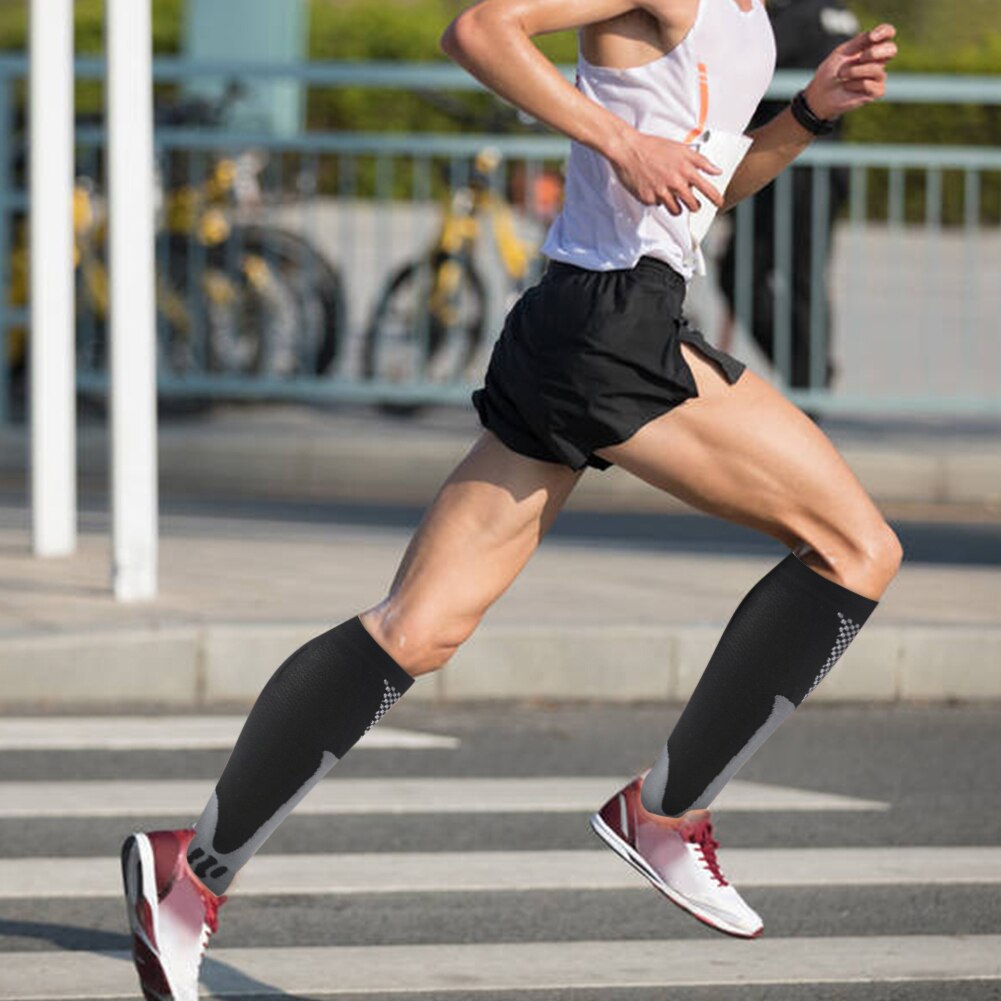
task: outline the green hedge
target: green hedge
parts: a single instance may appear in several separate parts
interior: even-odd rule
[[[1001,73],[1001,27],[993,10],[998,0],[965,0],[963,17],[947,16],[950,5],[938,0],[931,6],[923,0],[904,0],[912,8],[901,11],[901,22],[909,26],[909,31],[901,30],[900,53],[893,65],[896,70],[909,72],[989,75]],[[903,106],[878,103],[848,118],[846,122],[846,138],[860,142],[935,143],[966,145],[996,145],[1001,143],[1001,109],[996,107],[931,105]],[[875,6],[888,9],[885,18],[889,19],[903,0],[883,0]],[[874,24],[878,19],[868,13],[865,3],[856,3],[864,24]]]

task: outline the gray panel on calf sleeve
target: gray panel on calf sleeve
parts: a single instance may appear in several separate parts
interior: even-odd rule
[[[230,852],[224,853],[214,846],[218,823],[219,804],[217,793],[213,793],[195,827],[197,835],[189,848],[188,860],[194,872],[211,888],[213,884],[218,888],[212,892],[221,893],[240,869],[249,861],[294,808],[337,762],[337,758],[329,752],[323,752],[319,766],[313,776],[300,786],[293,794],[246,842]],[[209,850],[199,847],[199,843],[209,846]]]
[[[788,700],[780,695],[775,697],[772,712],[738,754],[729,761],[721,771],[686,810],[707,809],[722,789],[797,707]],[[641,791],[641,798],[644,808],[653,813],[663,813],[664,794],[667,789],[670,763],[668,746],[666,744],[657,761],[644,781]]]
[[[661,755],[644,782],[641,799],[647,811],[676,817],[691,809],[708,807],[719,791],[829,672],[877,604],[817,574],[794,556],[788,556],[752,589],[736,610]]]
[[[265,687],[251,711],[215,791],[199,822],[187,858],[195,873],[214,893],[224,892],[238,869],[247,862],[304,796],[388,710],[414,681],[375,641],[356,617],[303,645],[284,662]]]

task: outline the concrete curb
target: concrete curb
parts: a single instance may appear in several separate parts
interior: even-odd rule
[[[289,651],[329,627],[329,622],[262,625],[215,625],[61,634],[8,635],[0,640],[0,708],[152,703],[190,707],[221,702],[250,702]],[[448,669],[421,680],[411,697],[444,702],[487,699],[680,700],[688,697],[717,641],[722,625],[658,627],[593,626],[571,630],[547,626],[485,627],[462,649]],[[854,644],[810,702],[881,703],[1001,699],[1001,626],[873,626]]]
[[[392,434],[356,431],[321,433],[313,426],[297,430],[243,429],[167,425],[159,433],[160,488],[166,493],[213,496],[244,496],[279,500],[374,501],[425,504],[469,447],[473,435],[433,431]],[[878,503],[908,502],[1001,505],[1001,448],[992,439],[960,446],[954,440],[918,439],[891,445],[885,443],[869,445],[850,440],[841,443],[842,454]],[[681,504],[616,469],[604,474],[585,477],[572,498],[571,507],[628,510],[672,510]],[[91,427],[80,430],[78,454],[81,478],[104,483],[107,477],[107,443],[104,429]],[[27,466],[25,431],[0,428],[0,475],[9,481],[24,477]]]

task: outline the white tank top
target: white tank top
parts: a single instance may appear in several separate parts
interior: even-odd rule
[[[671,52],[641,67],[618,69],[595,66],[579,55],[577,87],[586,95],[644,133],[686,143],[695,142],[707,129],[742,134],[765,92],[775,69],[775,41],[762,0],[752,0],[751,10],[743,12],[735,0],[700,0],[695,22],[687,35]],[[621,185],[607,158],[574,141],[567,165],[564,208],[550,229],[542,251],[549,258],[597,271],[632,268],[643,255],[661,259],[689,280],[697,265],[697,255],[692,247],[687,208],[674,217],[662,206],[644,206]]]

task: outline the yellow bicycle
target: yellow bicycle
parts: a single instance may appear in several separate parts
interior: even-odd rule
[[[226,210],[237,172],[235,160],[219,159],[201,186],[184,185],[170,192],[166,200],[158,301],[161,320],[161,353],[169,370],[176,373],[195,371],[252,375],[323,374],[330,369],[339,352],[344,332],[344,297],[339,273],[314,246],[295,234],[269,226],[234,224]]]
[[[212,373],[247,376],[321,374],[331,369],[343,344],[345,323],[344,295],[339,271],[305,239],[275,227],[240,224],[233,221],[238,175],[249,168],[242,157],[216,158],[201,183],[172,178],[167,164],[157,238],[157,296],[158,366],[162,374]],[[77,353],[82,371],[100,371],[105,367],[107,348],[108,285],[105,206],[92,179],[78,178],[73,191],[74,258],[77,288]],[[28,297],[28,256],[25,221],[20,219],[10,261],[10,304],[24,307]],[[157,115],[162,124],[218,124],[228,96],[222,102],[168,107]],[[27,330],[13,328],[8,339],[8,361],[16,380],[23,377],[27,348]]]
[[[406,263],[390,276],[376,304],[364,337],[363,370],[369,379],[393,384],[428,381],[443,383],[464,381],[470,374],[468,368],[482,342],[487,314],[486,287],[473,258],[485,224],[489,227],[511,289],[516,293],[525,288],[536,249],[517,234],[512,206],[493,188],[492,180],[500,163],[500,154],[489,147],[476,156],[469,183],[452,192],[445,201],[442,220],[435,243],[417,259]]]

